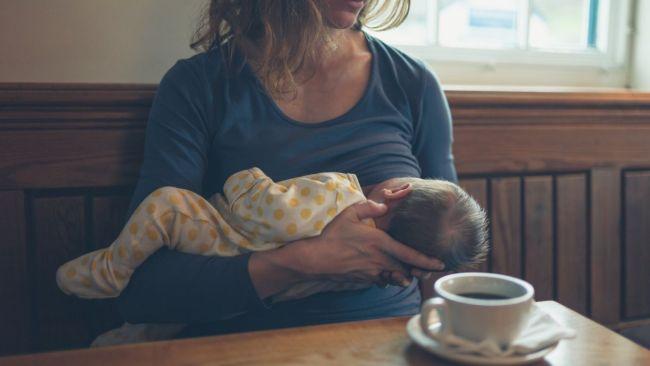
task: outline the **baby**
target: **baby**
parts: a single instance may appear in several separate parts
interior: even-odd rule
[[[366,224],[385,231],[397,240],[444,262],[448,271],[480,262],[488,251],[485,214],[476,202],[457,185],[444,181],[413,178],[394,178],[373,186],[366,198],[355,175],[339,173],[319,173],[275,183],[257,167],[231,175],[224,184],[224,195],[217,194],[207,200],[190,191],[169,187],[160,188],[148,196],[138,207],[117,239],[109,247],[86,254],[63,265],[57,270],[57,283],[64,292],[84,298],[99,298],[116,297],[126,287],[133,272],[146,258],[164,246],[174,250],[205,255],[232,256],[248,252],[274,249],[298,239],[316,236],[344,209],[366,199],[384,203],[389,207],[387,213],[379,218],[364,220]],[[181,324],[128,324],[99,336],[92,345],[99,346],[168,339],[184,328]],[[318,292],[349,290],[368,286],[319,281],[299,284],[272,298],[274,302],[305,297]]]
[[[396,240],[443,261],[447,270],[453,270],[478,263],[484,259],[487,251],[486,217],[479,205],[457,185],[444,181],[413,178],[393,178],[374,186],[366,198],[354,174],[332,173],[319,173],[275,183],[257,167],[233,174],[224,184],[224,195],[217,194],[207,200],[190,191],[169,187],[160,188],[148,196],[138,207],[117,239],[108,247],[88,253],[61,266],[57,272],[57,283],[63,292],[85,298],[102,298],[117,297],[127,285],[134,270],[151,255],[163,246],[183,252],[207,255],[233,256],[248,252],[275,249],[295,240],[319,235],[329,222],[339,213],[349,206],[367,199],[385,203],[388,207],[388,213],[374,220],[368,218],[364,223],[385,231]],[[355,289],[360,288],[359,284],[345,284],[322,281],[298,285],[274,297],[272,301],[282,301],[309,296],[317,292]]]

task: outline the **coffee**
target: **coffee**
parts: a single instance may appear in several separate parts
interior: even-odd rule
[[[528,282],[512,277],[498,274],[474,272],[447,275],[437,280],[433,286],[438,296],[424,302],[422,306],[420,320],[421,329],[431,338],[444,342],[447,336],[452,335],[475,342],[482,342],[486,340],[497,343],[502,347],[506,347],[518,336],[525,324],[533,304],[534,289]],[[430,326],[434,324],[430,319],[435,311],[438,315],[436,319],[440,325],[437,331],[432,331]]]
[[[467,293],[461,293],[457,295],[459,296],[466,297],[475,299],[490,300],[500,300],[509,299],[512,297],[496,294],[487,293],[473,292],[469,292]]]

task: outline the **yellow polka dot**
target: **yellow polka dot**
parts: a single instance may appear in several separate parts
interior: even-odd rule
[[[309,188],[307,187],[306,187],[301,190],[301,195],[304,196],[309,196],[311,192]]]
[[[111,251],[107,251],[106,254],[106,260],[108,261],[112,261],[113,259],[113,252]]]
[[[328,208],[327,215],[331,217],[332,217],[336,216],[337,212],[337,209],[333,207],[329,209]]]
[[[203,209],[206,209],[208,206],[207,202],[204,200],[202,199],[198,201],[199,206]]]
[[[189,219],[188,216],[184,215],[179,215],[181,216],[180,219],[181,224],[183,224],[187,223],[188,219]]]
[[[169,200],[171,203],[175,205],[179,205],[181,202],[182,201],[180,196],[176,195],[177,194],[173,194],[169,196]]]
[[[118,281],[122,281],[126,279],[126,275],[123,274],[118,271],[114,271],[114,275],[115,277]]]
[[[198,204],[194,202],[193,202],[191,203],[190,204],[190,208],[191,208],[194,213],[195,211],[195,213],[200,211],[200,208]]]
[[[92,287],[92,282],[91,280],[87,278],[83,278],[81,282],[83,286],[88,288]]]
[[[252,188],[253,184],[254,183],[250,182],[246,184],[245,183],[244,189],[246,190],[250,190],[248,189]]]
[[[157,240],[158,238],[158,232],[154,229],[150,227],[151,228],[148,228],[146,233],[148,238],[151,240]]]
[[[246,173],[241,173],[236,177],[240,180],[242,180],[246,178],[248,174]]]
[[[349,192],[354,193],[357,191],[356,188],[351,185],[349,186],[348,187]]]
[[[137,223],[134,222],[130,224],[129,228],[129,232],[133,235],[137,234],[139,228],[138,227]]]
[[[159,197],[162,193],[162,189],[158,189],[156,190],[152,193],[153,198],[154,197]]]
[[[226,226],[223,229],[224,234],[226,235],[230,235],[231,231],[230,227]]]
[[[289,205],[292,207],[296,207],[300,204],[299,203],[298,199],[295,198],[291,198],[289,201]]]
[[[162,223],[165,227],[167,227],[171,224],[173,217],[173,212],[168,212],[168,213],[164,215],[161,219]]]
[[[333,181],[332,182],[331,180],[326,183],[326,189],[329,191],[334,191],[336,188],[337,184]]]
[[[194,228],[193,228],[188,231],[188,239],[191,241],[193,241],[197,239],[198,235],[198,231]]]
[[[118,249],[118,256],[123,259],[126,258],[126,248],[125,250],[124,246],[119,246]]]
[[[91,268],[94,272],[97,268],[97,263],[94,259],[91,263]]]
[[[257,214],[260,218],[261,217],[264,215],[264,210],[260,207],[258,207],[257,210]]]
[[[337,195],[336,201],[337,203],[341,203],[343,200],[343,195],[339,192]]]
[[[104,268],[103,267],[100,271],[100,275],[105,279],[109,278],[108,277],[108,273],[106,269]]]
[[[136,261],[140,261],[144,259],[144,253],[140,250],[136,248],[137,249],[133,249],[133,257]]]
[[[260,193],[258,192],[259,193],[255,193],[251,198],[252,202],[256,202],[259,198]]]
[[[217,237],[217,231],[214,229],[210,229],[209,231],[209,235],[214,239],[218,238]]]
[[[244,215],[243,218],[244,221],[251,221],[252,217],[253,216],[249,213],[248,213]]]
[[[276,209],[273,215],[276,220],[281,220],[284,216],[284,211],[280,209]]]
[[[149,214],[153,214],[154,213],[156,209],[156,205],[152,203],[150,203],[147,207],[147,211]]]
[[[89,260],[87,256],[84,256],[81,260],[81,265],[86,266],[88,264]]]
[[[324,222],[320,220],[314,223],[314,229],[318,231],[322,230],[324,227]]]
[[[268,205],[269,203],[269,205],[273,203],[273,198],[274,200],[273,196],[269,195],[267,195],[265,200]]]
[[[245,205],[246,208],[250,210],[253,208],[252,204],[248,203],[250,204]]]
[[[77,273],[75,269],[74,268],[70,268],[66,273],[66,276],[69,278],[73,278],[76,274]]]
[[[240,185],[235,185],[235,186],[231,188],[231,192],[234,193],[238,192],[240,189],[241,188]]]
[[[245,248],[250,248],[252,245],[252,243],[248,240],[246,238],[242,238],[239,242],[239,245]]]
[[[201,253],[205,253],[209,250],[210,246],[208,243],[204,243],[199,246],[199,252]]]
[[[325,201],[325,197],[323,195],[319,194],[314,197],[315,201],[318,205],[322,205]]]
[[[288,190],[286,187],[282,186],[280,186],[279,189],[281,192],[286,193]]]
[[[261,192],[267,185],[267,182],[264,182],[256,186],[256,188],[255,188],[257,192]]]
[[[297,231],[297,227],[295,223],[292,223],[288,225],[287,224],[286,231],[288,235],[295,235]]]
[[[222,253],[230,251],[228,246],[225,242],[220,242],[218,246],[218,251]]]
[[[307,219],[309,219],[311,217],[312,213],[311,209],[305,208],[307,209],[302,209],[300,215],[301,213],[301,217],[306,220]]]

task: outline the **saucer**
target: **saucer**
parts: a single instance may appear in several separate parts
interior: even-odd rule
[[[411,340],[430,353],[449,360],[461,363],[477,365],[518,365],[530,363],[543,359],[548,354],[555,349],[557,343],[546,348],[530,354],[524,355],[515,355],[504,357],[492,357],[488,358],[479,355],[458,353],[424,334],[420,325],[420,315],[415,315],[407,322],[407,332]],[[432,325],[434,331],[441,326],[439,322]]]

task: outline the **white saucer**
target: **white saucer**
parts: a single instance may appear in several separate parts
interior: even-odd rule
[[[539,351],[526,355],[516,355],[505,357],[496,357],[488,358],[478,355],[457,353],[424,334],[420,325],[420,315],[415,315],[407,322],[407,332],[411,340],[427,351],[443,358],[461,363],[479,365],[518,365],[530,363],[540,360],[556,348],[557,343]],[[433,327],[439,327],[441,323],[436,323]]]

